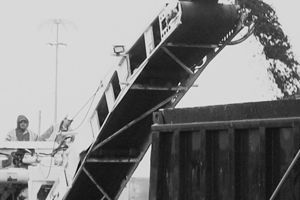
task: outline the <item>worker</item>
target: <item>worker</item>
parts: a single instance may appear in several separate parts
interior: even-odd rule
[[[36,141],[38,140],[38,136],[35,133],[28,129],[29,123],[29,121],[27,117],[23,115],[19,115],[17,118],[17,128],[14,129],[8,133],[5,139],[7,141]]]
[[[69,128],[73,120],[70,120],[66,118],[64,118],[61,122],[60,124],[52,125],[43,133],[39,139],[40,140],[55,140],[59,143],[64,139],[67,137],[72,136],[73,140],[74,139],[74,135],[72,131],[69,130]]]

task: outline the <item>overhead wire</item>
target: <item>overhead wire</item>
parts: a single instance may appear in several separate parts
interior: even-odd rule
[[[88,104],[91,100],[91,102],[87,111],[84,117],[77,127],[72,130],[76,130],[81,127],[84,122],[86,119],[91,108],[96,96],[98,92],[103,86],[103,80],[114,70],[116,69],[112,68],[109,68],[111,69],[107,70],[100,82],[100,84],[97,88],[96,90],[83,105],[76,113],[71,119],[73,122],[74,120],[82,111]]]
[[[79,114],[88,104],[90,101],[90,104],[86,113],[81,121],[77,127],[72,130],[76,130],[80,128],[86,119],[89,113],[94,101],[96,96],[98,92],[102,86],[98,86],[95,92],[94,93],[86,102],[73,117],[71,120],[73,121]]]
[[[71,120],[73,120],[78,116],[80,112],[84,109],[91,99],[95,100],[94,99],[95,97],[101,86],[102,85],[98,86],[96,90],[93,94],[93,95],[89,97],[89,98],[86,102],[77,112],[73,117]]]
[[[76,113],[71,119],[71,121],[75,121],[73,120],[78,117],[78,116],[82,111],[88,104],[90,101],[90,104],[88,108],[86,113],[83,118],[79,124],[76,128],[72,129],[73,131],[76,130],[81,127],[84,122],[86,119],[89,113],[94,101],[97,94],[100,89],[101,88],[103,87],[103,83],[101,79],[101,84],[98,86],[96,90],[88,99],[83,105]],[[49,167],[48,165],[49,169],[47,173],[46,179],[48,178],[52,169],[52,164],[54,155],[59,151],[55,151],[55,144],[57,137],[58,136],[56,136],[53,142],[52,152],[48,154],[46,153],[42,153],[42,155],[47,156],[51,156],[50,164]],[[108,75],[109,71],[108,71],[105,76],[105,77]],[[47,165],[42,165],[45,166]]]
[[[103,86],[103,79],[108,76],[108,74],[114,69],[111,69],[107,71],[103,77],[105,77],[100,81],[100,85],[99,85],[96,90],[89,98],[85,103],[77,112],[71,119],[73,121],[82,111],[88,104],[90,102],[89,108],[88,109],[84,117],[76,128],[72,129],[75,130],[76,130],[81,127],[84,122],[86,119],[89,113],[94,101],[96,96],[98,92]]]
[[[99,86],[98,86],[96,90],[93,94],[86,102],[77,112],[72,118],[71,120],[73,121],[79,114],[88,104],[91,100],[91,102],[87,111],[83,119],[78,126],[74,129],[72,130],[77,130],[83,123],[88,115],[89,112],[91,108],[95,98],[98,92],[102,86],[102,84]],[[52,169],[53,158],[54,156],[58,151],[55,151],[55,144],[57,137],[58,136],[56,136],[53,142],[52,152],[49,154],[42,154],[46,156],[48,155],[51,156],[49,168],[46,178],[48,178]]]

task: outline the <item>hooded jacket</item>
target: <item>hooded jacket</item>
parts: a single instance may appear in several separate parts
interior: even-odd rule
[[[14,129],[8,133],[5,139],[7,141],[36,141],[38,140],[38,136],[34,133],[31,130],[27,129],[25,131],[20,128],[20,122],[23,121],[27,121],[25,122],[29,123],[29,121],[27,117],[23,115],[19,115],[17,118],[17,127],[18,128]]]

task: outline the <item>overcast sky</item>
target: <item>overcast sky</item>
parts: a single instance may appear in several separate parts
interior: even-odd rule
[[[128,49],[134,41],[141,34],[163,6],[165,0],[130,0],[104,1],[90,0],[86,1],[72,0],[53,0],[49,1],[31,0],[12,0],[8,1],[1,1],[0,12],[0,22],[1,26],[0,39],[0,122],[1,126],[0,135],[4,135],[16,126],[16,116],[24,113],[30,120],[30,128],[37,133],[38,127],[38,112],[42,111],[42,130],[46,129],[53,121],[54,109],[54,85],[55,49],[47,44],[55,41],[55,27],[52,19],[62,19],[65,24],[60,30],[60,42],[68,43],[66,47],[59,47],[59,67],[58,120],[62,119],[66,115],[72,117],[93,93],[113,64],[111,54],[113,44],[125,44]],[[264,58],[259,53],[259,47],[253,38],[239,45],[225,48],[221,54],[212,62],[196,83],[197,87],[193,87],[179,105],[181,107],[207,105],[272,99],[277,90],[272,90],[266,71]],[[297,26],[297,20],[300,19],[298,0],[269,0],[276,10],[286,32],[290,39],[297,57],[300,55],[300,30]],[[79,122],[84,112],[74,122],[75,127]]]

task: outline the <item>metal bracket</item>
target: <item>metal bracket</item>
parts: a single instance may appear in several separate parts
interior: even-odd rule
[[[177,47],[192,48],[202,48],[211,49],[218,48],[222,45],[210,44],[181,44],[167,43],[166,46],[171,47]]]
[[[183,90],[187,90],[187,88],[185,87],[180,86],[176,87],[167,87],[151,86],[139,84],[133,84],[130,89],[139,90],[153,90],[168,91],[174,91]]]
[[[102,159],[94,158],[89,158],[85,161],[88,163],[135,163],[139,161],[138,159],[134,158],[128,158],[116,159],[118,158],[113,159],[101,158]]]

